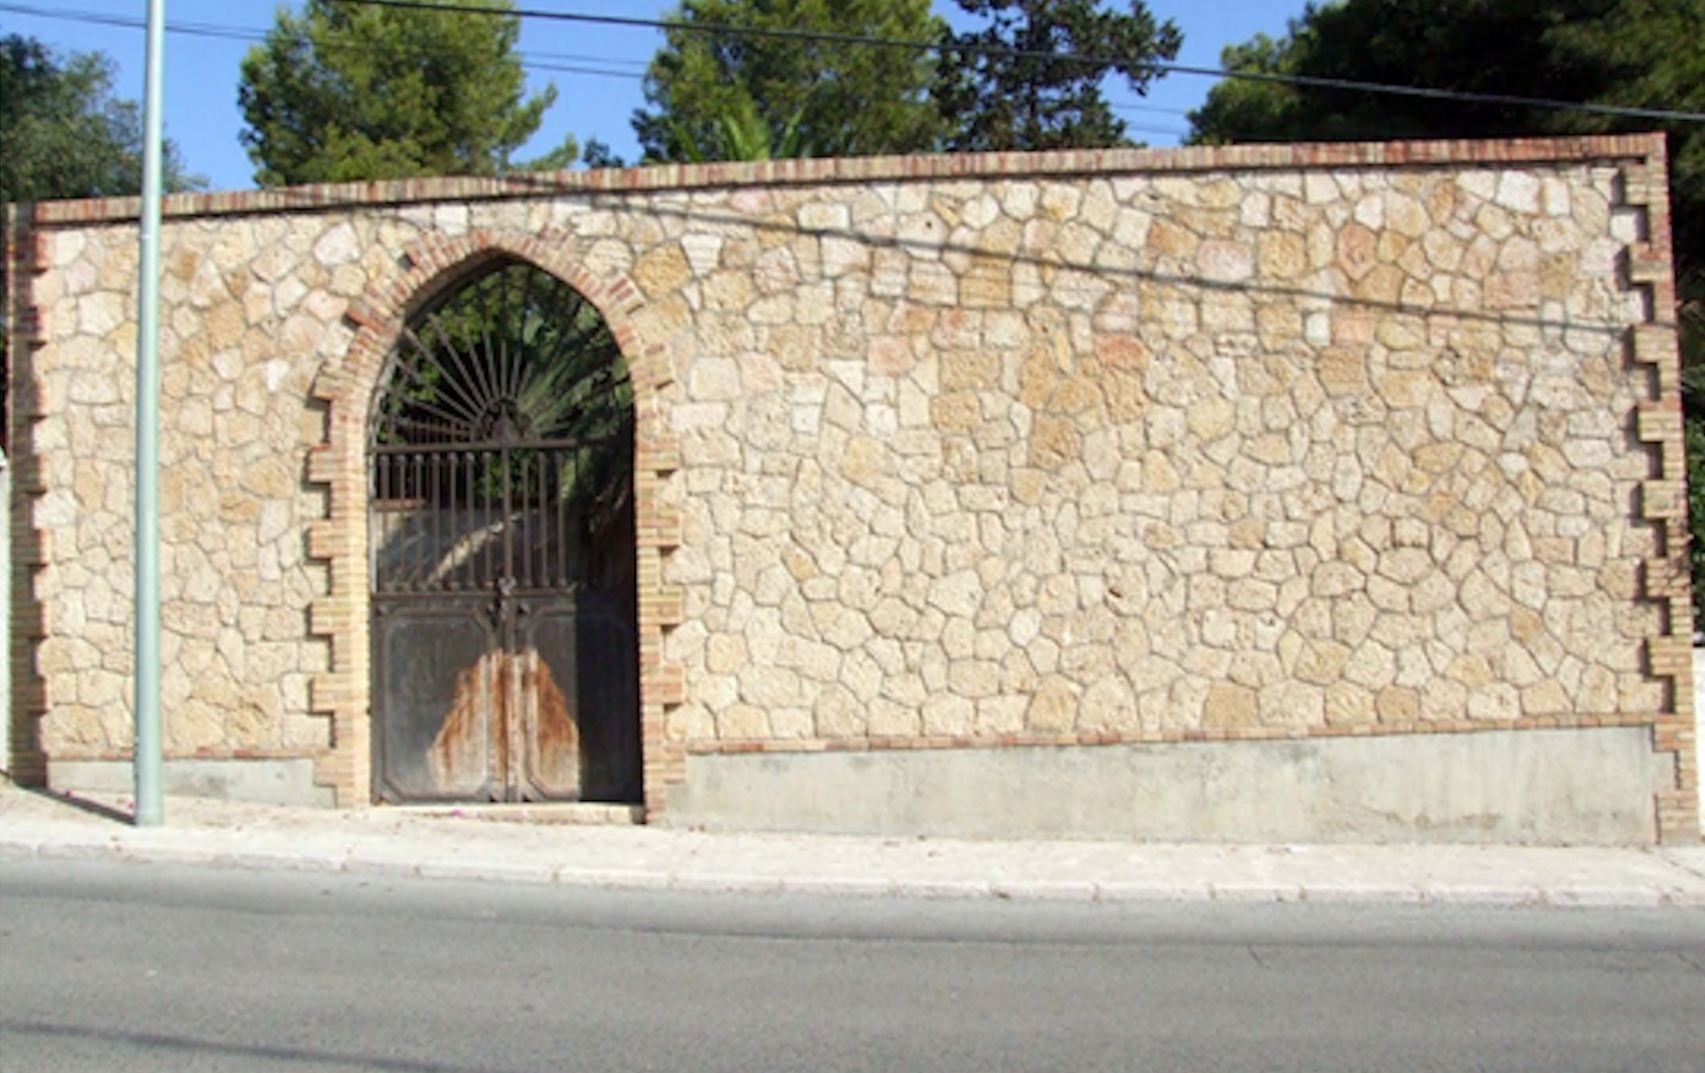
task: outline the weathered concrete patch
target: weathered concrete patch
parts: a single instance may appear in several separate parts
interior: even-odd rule
[[[776,830],[1011,839],[1065,837],[1228,842],[1522,842],[1556,844],[1647,844],[1656,838],[1654,799],[1662,774],[1644,728],[1593,729],[1174,745],[706,756],[690,757],[688,779],[669,799],[669,822],[725,830]]]
[[[331,789],[313,784],[314,767],[311,758],[254,760],[170,759],[163,762],[162,785],[165,794],[243,801],[259,804],[312,807],[331,807],[335,804]],[[108,794],[128,794],[135,784],[132,764],[122,761],[55,760],[49,761],[49,785],[56,790]]]

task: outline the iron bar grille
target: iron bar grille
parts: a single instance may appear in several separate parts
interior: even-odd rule
[[[383,595],[474,593],[501,587],[524,591],[560,591],[592,585],[618,567],[605,561],[623,553],[611,538],[630,530],[633,402],[625,364],[605,321],[578,292],[532,266],[504,261],[411,318],[390,358],[369,436],[373,592]]]
[[[506,581],[520,591],[561,591],[590,584],[602,573],[597,552],[609,522],[605,503],[574,493],[613,468],[618,444],[462,451],[422,450],[376,452],[373,461],[373,533],[375,552],[375,591],[384,594],[486,592]]]

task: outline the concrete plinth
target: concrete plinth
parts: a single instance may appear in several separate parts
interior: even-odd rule
[[[694,756],[689,761],[687,782],[669,797],[669,823],[720,829],[991,838],[1070,837],[1229,842],[1439,842],[1646,845],[1656,840],[1655,794],[1664,774],[1646,728],[1591,729],[1171,745]]]
[[[235,800],[260,804],[331,808],[335,803],[331,789],[314,784],[314,764],[310,758],[283,759],[167,759],[163,766],[163,791],[169,795]],[[124,761],[52,760],[48,766],[48,783],[53,789],[107,794],[130,794],[134,786],[133,765]]]

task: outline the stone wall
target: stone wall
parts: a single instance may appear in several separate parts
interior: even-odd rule
[[[641,658],[648,804],[661,815],[676,787],[725,754],[1058,748],[1647,727],[1660,775],[1637,774],[1651,836],[1697,836],[1684,505],[1662,140],[1624,137],[1564,141],[1246,148],[733,165],[172,198],[164,231],[165,707],[172,755],[238,761],[309,759],[345,803],[368,796],[365,427],[379,369],[408,312],[487,257],[516,255],[553,271],[592,299],[616,330],[636,383]],[[29,740],[47,761],[121,760],[128,745],[130,404],[136,234],[123,201],[39,205],[18,252],[15,302],[36,338],[15,358],[13,446],[36,620],[17,646]]]

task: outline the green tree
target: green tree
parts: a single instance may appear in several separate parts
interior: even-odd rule
[[[701,144],[695,135],[682,124],[676,124],[673,129],[680,153],[687,162],[726,161],[758,161],[811,156],[810,147],[803,142],[798,125],[803,113],[795,112],[778,135],[750,97],[739,97],[732,106],[732,112],[716,117],[717,122],[710,132],[709,144]]]
[[[1386,0],[1353,0],[1347,3],[1308,6],[1283,39],[1259,36],[1222,52],[1222,67],[1250,73],[1299,75],[1408,86],[1539,97],[1577,97],[1581,91],[1566,69],[1547,58],[1546,40],[1571,7],[1585,7],[1581,0],[1536,5],[1526,0],[1440,0],[1427,6]],[[1535,129],[1533,110],[1509,105],[1375,94],[1266,82],[1229,80],[1211,89],[1204,107],[1191,115],[1195,142],[1419,137],[1451,131],[1461,136],[1486,136]]]
[[[932,94],[949,129],[945,147],[957,151],[991,151],[1105,147],[1127,144],[1125,123],[1112,113],[1101,92],[1102,81],[1114,74],[1122,76],[1133,90],[1142,95],[1160,74],[1154,63],[1175,59],[1183,37],[1171,20],[1158,24],[1142,0],[1130,0],[1128,13],[1103,8],[1098,0],[956,0],[965,11],[987,20],[983,28],[944,35]]]
[[[0,203],[66,198],[133,195],[141,190],[143,146],[141,114],[137,103],[112,96],[114,63],[102,53],[75,53],[61,57],[35,39],[12,34],[0,38]],[[185,173],[177,149],[168,141],[164,148],[165,183],[169,190],[193,189],[205,184],[202,178]]]
[[[1705,0],[1439,0],[1427,5],[1404,0],[1342,0],[1308,7],[1280,40],[1260,36],[1224,51],[1221,64],[1228,70],[1477,92],[1705,114]],[[1705,471],[1705,308],[1705,124],[1501,103],[1417,98],[1315,86],[1233,79],[1217,84],[1191,118],[1193,142],[1268,141],[1465,137],[1664,129],[1669,140],[1672,216],[1679,290],[1684,399],[1687,411],[1696,608],[1705,622],[1705,489],[1697,480]]]
[[[652,59],[644,89],[648,107],[635,111],[633,126],[648,160],[665,161],[924,152],[936,146],[941,123],[928,97],[932,66],[925,49],[882,48],[848,42],[708,32],[714,27],[881,37],[928,45],[944,32],[943,24],[931,15],[929,0],[685,0],[674,18],[682,28],[666,30],[666,43]]]
[[[251,49],[242,66],[239,101],[247,126],[239,136],[257,167],[256,179],[262,186],[444,175],[488,175],[511,169],[566,167],[575,157],[574,139],[538,160],[516,166],[511,156],[534,134],[555,97],[555,85],[524,99],[525,75],[515,49],[520,30],[518,17],[459,10],[433,11],[307,0],[299,17],[282,8],[264,43]],[[457,0],[457,8],[512,12],[513,0]]]
[[[623,168],[627,163],[604,142],[595,137],[588,140],[580,160],[589,168]]]

